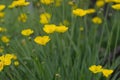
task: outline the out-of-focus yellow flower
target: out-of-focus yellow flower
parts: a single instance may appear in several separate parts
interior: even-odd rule
[[[6,6],[4,5],[0,5],[0,11],[4,10]]]
[[[102,19],[99,17],[94,17],[92,20],[93,23],[97,24],[101,24],[102,23]]]
[[[41,45],[45,45],[44,46],[50,41],[50,37],[48,36],[37,36],[34,40],[37,44]]]
[[[0,27],[0,32],[6,32],[7,31],[6,28]]]
[[[2,18],[6,15],[5,14],[4,12],[0,12],[0,18]]]
[[[76,9],[71,12],[74,14],[74,15],[82,17],[86,15],[87,14],[85,10],[81,9]]]
[[[97,73],[102,72],[102,66],[101,65],[95,66],[97,65],[91,65],[93,66],[89,67],[89,70],[96,74]]]
[[[4,67],[4,65],[2,61],[0,61],[0,71],[2,71]]]
[[[18,18],[18,20],[25,23],[27,20],[27,15],[24,13],[20,14],[20,16]]]
[[[51,34],[49,33],[54,33],[56,29],[56,25],[52,24],[48,24],[43,26],[45,27],[43,29],[46,33]]]
[[[26,6],[30,4],[30,2],[26,2],[25,0],[20,0],[16,1],[13,1],[11,5],[9,5],[9,8],[19,7],[22,6]]]
[[[41,24],[45,24],[49,23],[50,19],[51,19],[51,15],[48,13],[44,13],[40,14],[40,22]]]
[[[21,34],[25,36],[29,36],[35,32],[33,30],[28,28],[29,29],[25,29],[21,31]]]
[[[105,0],[106,3],[115,2],[116,3],[120,3],[120,0]]]
[[[86,12],[86,14],[91,14],[96,12],[95,9],[89,9],[85,10]]]
[[[19,64],[18,60],[17,62],[16,60],[14,63],[15,66],[18,66]]]
[[[113,7],[111,8],[118,10],[120,10],[120,4],[116,4],[111,6]]]
[[[96,6],[99,7],[103,7],[105,5],[105,1],[103,0],[100,0],[96,1]]]
[[[10,42],[10,39],[6,36],[2,36],[1,38],[2,42],[6,43]]]
[[[102,70],[103,75],[107,78],[113,73],[113,70],[105,69]]]
[[[66,32],[68,29],[69,28],[63,25],[59,26],[57,26],[55,31],[61,33],[62,33]]]
[[[83,31],[84,29],[84,27],[80,27],[80,31]]]
[[[54,0],[40,0],[41,3],[47,5],[54,3]]]
[[[61,6],[62,0],[55,0],[55,6],[57,7]]]

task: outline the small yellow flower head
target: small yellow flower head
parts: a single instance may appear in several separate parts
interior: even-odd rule
[[[113,70],[103,69],[102,71],[103,75],[107,78],[113,73]]]
[[[57,7],[61,6],[62,0],[55,0],[55,6]]]
[[[83,31],[84,29],[84,27],[80,27],[80,31]]]
[[[50,40],[49,36],[37,36],[34,40],[37,44],[42,45],[44,45],[45,46]]]
[[[0,11],[4,10],[6,6],[4,5],[0,5]]]
[[[82,17],[86,15],[87,14],[85,10],[81,9],[76,9],[71,12],[74,14],[74,15]]]
[[[10,42],[10,39],[6,36],[2,36],[1,38],[2,42],[6,43]]]
[[[47,5],[54,3],[54,0],[40,0],[41,3]]]
[[[24,23],[27,21],[27,15],[24,13],[20,14],[20,16],[18,17],[18,21],[20,21]]]
[[[102,66],[98,65],[99,66],[93,65],[90,67],[89,66],[89,70],[96,74],[97,73],[102,72]]]
[[[7,31],[6,28],[0,27],[0,32],[6,32]]]
[[[86,14],[91,14],[96,12],[95,9],[89,9],[85,10],[86,12]]]
[[[19,64],[18,60],[17,62],[16,60],[14,63],[15,66],[18,66]]]
[[[51,15],[48,13],[42,13],[44,14],[40,14],[40,22],[41,24],[45,24],[49,23],[50,19],[51,19]]]
[[[4,64],[1,60],[0,62],[0,71],[2,71],[4,67]]]
[[[118,10],[120,10],[120,4],[116,4],[111,6],[113,7],[111,8]]]
[[[105,5],[105,1],[103,0],[100,0],[96,1],[96,6],[99,7],[103,7]]]
[[[2,18],[6,15],[5,14],[4,12],[0,12],[0,18]]]
[[[56,25],[52,24],[48,24],[50,25],[44,25],[44,29],[43,27],[44,32],[49,33],[47,34],[54,33],[56,29]]]
[[[64,26],[60,25],[62,26],[57,26],[55,31],[61,33],[63,33],[67,31],[68,29],[68,27],[67,27],[63,25]]]
[[[29,36],[35,32],[33,30],[28,28],[29,29],[25,29],[21,31],[21,34],[25,36]]]
[[[25,0],[16,0],[18,1],[13,1],[11,5],[9,5],[9,8],[19,7],[22,6],[26,6],[30,4],[30,2],[26,2]]]
[[[102,19],[99,17],[94,17],[92,20],[93,23],[97,24],[101,24],[102,23]]]

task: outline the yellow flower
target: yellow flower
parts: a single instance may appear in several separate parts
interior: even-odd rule
[[[74,14],[74,15],[82,17],[86,15],[87,14],[85,10],[81,9],[76,9],[71,12]]]
[[[116,3],[120,3],[120,0],[105,0],[106,3],[115,2]]]
[[[102,72],[102,66],[101,65],[95,66],[97,65],[91,65],[93,66],[89,67],[89,70],[96,74],[97,73]]]
[[[63,0],[55,0],[55,6],[57,7],[61,5],[62,1]]]
[[[118,10],[120,10],[120,4],[116,4],[111,6],[113,7],[111,8]]]
[[[2,18],[6,15],[5,14],[4,12],[0,12],[0,18]]]
[[[14,63],[15,66],[18,66],[19,64],[18,60],[17,62],[16,60]]]
[[[25,29],[21,31],[21,34],[25,36],[29,36],[35,32],[33,30],[28,28],[29,29]]]
[[[80,31],[83,31],[84,29],[84,27],[80,27]]]
[[[61,33],[62,33],[66,32],[68,29],[69,28],[63,25],[59,26],[57,26],[55,31]]]
[[[6,6],[4,5],[0,5],[0,11],[4,10]]]
[[[53,0],[40,0],[41,3],[44,4],[48,5],[53,3],[55,1]]]
[[[101,24],[102,23],[102,19],[99,17],[94,17],[92,20],[93,23],[97,24]]]
[[[26,2],[25,0],[20,0],[16,1],[13,1],[11,5],[9,5],[9,8],[19,7],[22,6],[26,6],[30,4],[30,2]]]
[[[4,67],[4,65],[2,61],[0,61],[0,71],[2,71]]]
[[[50,40],[49,36],[37,36],[34,40],[37,44],[42,45],[44,45],[45,46]]]
[[[99,7],[103,7],[105,5],[105,1],[103,0],[100,0],[96,1],[96,6]]]
[[[89,9],[85,10],[86,12],[86,14],[90,14],[95,13],[95,9]]]
[[[110,74],[111,75],[113,72],[113,70],[103,69],[102,72],[105,77],[108,78]]]
[[[40,22],[41,24],[45,24],[49,23],[50,19],[51,19],[51,15],[48,13],[44,13],[40,14]]]
[[[48,24],[50,25],[44,25],[44,27],[43,29],[46,33],[51,34],[49,33],[54,33],[56,29],[56,25],[52,24]]]
[[[7,31],[6,28],[0,27],[0,32],[4,32]]]
[[[1,38],[2,42],[7,43],[11,40],[6,36],[2,36]]]
[[[18,18],[18,20],[22,22],[26,22],[27,18],[27,15],[24,13],[20,14],[20,16]]]

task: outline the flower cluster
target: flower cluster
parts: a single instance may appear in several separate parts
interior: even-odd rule
[[[67,31],[68,29],[69,28],[63,25],[57,26],[53,24],[47,24],[46,26],[45,24],[43,30],[47,33],[49,34],[52,33],[56,32],[63,33]]]
[[[101,65],[95,66],[97,65],[93,65],[89,67],[89,70],[93,72],[94,74],[99,73],[101,73],[102,72],[104,76],[108,78],[110,74],[111,75],[113,72],[113,70],[106,69],[102,68],[102,66]]]
[[[13,1],[11,4],[10,6],[9,4],[9,8],[11,8],[23,6],[27,6],[31,3],[29,2],[24,1],[26,0],[16,0],[18,1]]]
[[[2,12],[5,8],[6,6],[2,4],[0,6],[0,18],[3,18],[5,14],[6,13]]]
[[[2,71],[3,70],[5,66],[7,66],[11,65],[12,61],[13,60],[17,60],[17,57],[13,54],[6,54],[1,56],[0,57],[0,71]],[[16,66],[20,64],[19,63],[18,61],[15,61],[15,64]]]

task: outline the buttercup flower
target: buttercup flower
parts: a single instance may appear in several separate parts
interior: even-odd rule
[[[18,18],[18,20],[22,22],[26,22],[27,18],[27,15],[24,13],[20,14],[20,16]]]
[[[40,0],[41,3],[47,5],[51,4],[55,1],[53,0]]]
[[[94,17],[92,20],[93,23],[97,24],[101,24],[102,23],[102,19],[99,17]]]
[[[4,12],[0,12],[0,18],[2,18],[6,15],[5,14]]]
[[[0,11],[4,10],[6,6],[4,5],[0,5]]]
[[[4,67],[4,65],[2,61],[0,61],[0,71],[2,71]]]
[[[56,32],[63,33],[67,31],[68,29],[69,28],[63,25],[59,26],[57,26],[55,30]]]
[[[10,39],[6,36],[2,36],[1,38],[2,42],[6,43],[10,42]]]
[[[86,12],[86,14],[90,14],[95,13],[95,9],[89,9],[85,10]]]
[[[9,5],[9,8],[19,7],[22,6],[26,6],[30,4],[30,2],[26,2],[25,0],[16,0],[18,1],[13,1],[11,5]]]
[[[116,4],[111,6],[113,7],[111,8],[118,10],[120,10],[120,4]]]
[[[89,67],[89,70],[96,74],[97,73],[102,72],[102,66],[101,65],[95,66],[97,65],[91,65],[93,66]]]
[[[100,0],[96,1],[96,6],[99,7],[103,7],[105,5],[105,1],[103,0]]]
[[[105,77],[108,78],[110,74],[111,75],[113,72],[113,70],[105,69],[103,69],[102,72]]]
[[[48,36],[37,36],[34,40],[37,44],[41,45],[45,45],[44,46],[50,41],[50,37]]]
[[[81,9],[78,8],[78,9],[73,10],[72,12],[74,15],[82,17],[86,15],[87,14],[85,10]]]
[[[51,19],[51,15],[48,13],[44,13],[40,14],[40,22],[41,24],[45,24],[49,23],[50,19]]]
[[[56,29],[56,25],[52,24],[47,24],[49,25],[44,25],[43,31],[44,30],[46,33],[51,34],[49,33],[54,33]]]
[[[29,36],[35,32],[33,30],[28,28],[29,29],[25,29],[21,31],[21,34],[25,36]]]

